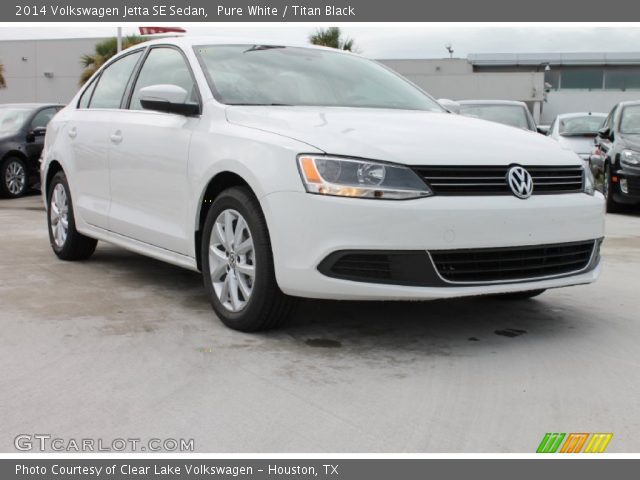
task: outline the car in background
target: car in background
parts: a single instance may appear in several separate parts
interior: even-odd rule
[[[565,147],[572,150],[580,156],[587,164],[594,149],[594,140],[598,132],[602,127],[607,117],[607,113],[601,113],[587,112],[585,113],[569,113],[558,115],[553,121],[549,129],[548,135]]]
[[[31,187],[39,182],[39,160],[43,147],[47,124],[63,106],[58,104],[5,104],[0,106],[0,196],[6,198],[16,198],[21,196]]]
[[[495,122],[514,127],[535,132],[537,131],[535,122],[527,106],[524,102],[517,101],[497,100],[463,100],[457,102],[460,106],[459,113],[462,115]]]
[[[603,173],[602,190],[606,200],[607,212],[614,212],[618,210],[621,204],[634,205],[640,204],[640,101],[628,101],[619,103],[611,110],[602,127],[598,132],[595,140],[596,148],[595,153],[590,158],[592,170]]]

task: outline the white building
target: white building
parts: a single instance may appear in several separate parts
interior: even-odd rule
[[[382,62],[408,78],[436,97],[458,100],[471,99],[498,99],[523,101],[528,104],[538,123],[550,123],[557,114],[580,111],[608,112],[619,101],[640,99],[640,53],[585,53],[549,54],[536,53],[532,54],[473,54],[464,59],[381,60]]]
[[[78,90],[80,75],[83,69],[81,62],[82,55],[94,53],[95,44],[104,39],[98,38],[80,38],[76,39],[16,40],[0,41],[0,61],[4,66],[4,75],[7,87],[0,90],[0,103],[25,102],[41,102],[64,103],[68,102]]]

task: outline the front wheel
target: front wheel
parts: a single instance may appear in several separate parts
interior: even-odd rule
[[[28,187],[28,176],[26,164],[20,157],[9,157],[3,161],[0,167],[0,176],[1,180],[0,185],[0,194],[6,198],[17,198],[25,194]]]
[[[49,187],[48,202],[48,226],[50,243],[55,254],[62,260],[81,260],[89,258],[96,249],[97,240],[82,235],[76,229],[71,196],[66,177],[63,172],[57,172],[53,178]]]
[[[233,329],[247,332],[271,329],[281,325],[288,317],[295,302],[293,298],[282,293],[276,283],[270,240],[265,220],[258,202],[250,190],[242,187],[233,187],[223,192],[216,198],[207,215],[203,231],[201,254],[204,283],[213,308],[220,320],[227,326]]]

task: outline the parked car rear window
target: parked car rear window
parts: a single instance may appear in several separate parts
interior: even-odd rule
[[[214,95],[223,103],[233,105],[264,105],[325,106],[402,109],[435,111],[442,112],[442,108],[433,99],[401,77],[377,63],[354,55],[317,49],[260,45],[216,45],[195,47],[195,51],[210,79]]]
[[[622,110],[620,126],[620,132],[624,134],[640,134],[640,105],[634,105],[630,106],[627,106]]]
[[[559,134],[563,136],[570,136],[591,135],[595,136],[602,127],[606,118],[605,116],[585,115],[585,116],[565,118],[559,120]]]
[[[460,108],[460,114],[467,116],[474,117],[507,125],[524,129],[530,129],[526,113],[522,106],[514,105],[466,105],[462,104]]]

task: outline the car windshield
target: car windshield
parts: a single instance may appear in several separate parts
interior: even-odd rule
[[[478,118],[507,125],[527,130],[531,129],[524,108],[518,105],[501,105],[479,104],[461,104],[460,109],[460,114],[467,116]]]
[[[18,131],[23,126],[31,112],[31,109],[6,107],[0,107],[0,133],[10,133]]]
[[[602,127],[607,116],[591,115],[583,115],[585,116],[580,116],[564,118],[560,118],[558,127],[560,136],[595,136]]]
[[[640,134],[640,105],[634,105],[632,106],[628,106],[623,109],[621,118],[620,127],[620,133],[627,134]]]
[[[232,105],[264,105],[321,106],[405,109],[443,112],[442,107],[434,100],[398,75],[377,63],[357,56],[318,49],[261,45],[213,45],[194,47],[202,66],[208,75],[214,95],[221,103]]]

